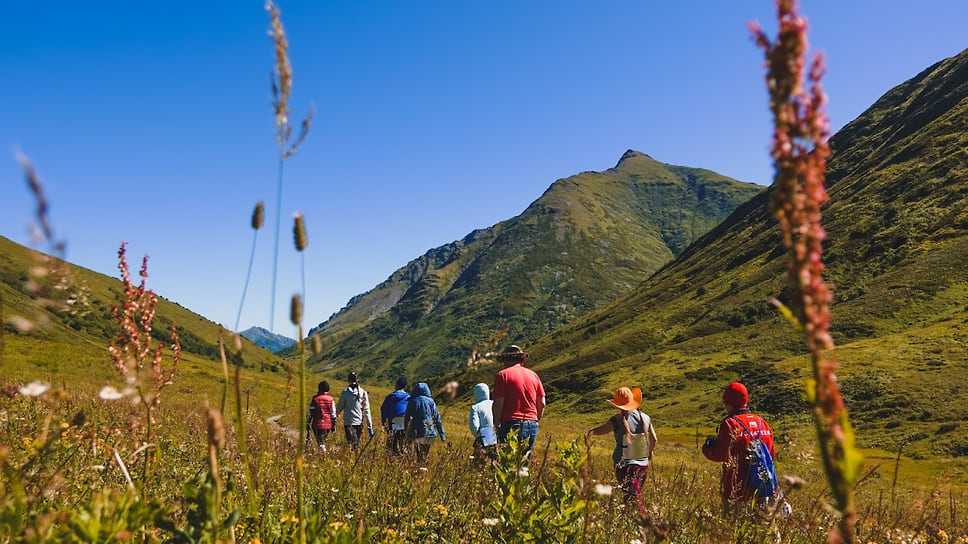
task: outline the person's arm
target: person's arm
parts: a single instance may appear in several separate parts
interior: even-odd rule
[[[712,461],[723,462],[727,460],[729,456],[729,452],[732,439],[730,427],[725,420],[720,424],[717,437],[708,437],[702,448],[703,454]]]
[[[372,429],[372,423],[371,412],[368,399],[368,394],[364,391],[363,405],[363,409],[366,422],[368,429]]]
[[[444,430],[442,425],[442,421],[438,410],[434,409],[434,420],[441,442],[446,442],[446,438]]]
[[[345,395],[341,394],[337,403],[335,409],[337,413],[343,413],[343,411],[345,407],[346,402],[345,397]]]
[[[411,423],[414,418],[414,402],[412,397],[408,402],[405,412],[404,419],[405,417],[405,428],[409,437]]]
[[[476,438],[481,424],[480,418],[475,407],[473,405],[470,409],[469,418],[469,428],[473,436]]]
[[[503,411],[505,400],[503,397],[498,397],[493,399],[492,408],[492,415],[495,426],[499,426],[502,421],[501,416]]]
[[[380,413],[380,419],[382,424],[385,429],[389,428],[391,418],[388,416],[389,412],[389,404],[391,399],[388,395],[384,400],[381,406]]]
[[[650,424],[648,429],[649,437],[649,445],[650,445],[648,457],[651,462],[653,454],[657,441],[657,436],[653,426]]]
[[[502,415],[505,402],[506,388],[505,378],[502,371],[496,375],[492,396],[492,416],[495,427],[499,427],[502,422]]]
[[[763,426],[769,433],[768,437],[769,441],[763,440],[767,445],[770,452],[771,456],[774,460],[776,459],[775,442],[775,436],[771,428],[767,422],[761,418],[760,418]]]
[[[331,402],[330,404],[331,418],[331,419],[335,426],[335,423],[337,416],[336,404]]]
[[[614,429],[611,418],[603,424],[598,426],[591,429],[587,432],[586,437],[589,437],[593,435],[602,435],[614,432]]]
[[[544,409],[546,406],[546,395],[543,384],[538,376],[537,398],[538,398],[536,403],[537,419],[540,420],[543,414]]]

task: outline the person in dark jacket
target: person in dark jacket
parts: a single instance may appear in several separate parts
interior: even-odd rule
[[[387,450],[394,455],[402,455],[405,449],[406,441],[406,423],[405,419],[407,406],[410,396],[406,391],[408,380],[404,376],[397,380],[394,391],[387,395],[381,407],[381,421],[387,437]]]
[[[446,441],[445,434],[436,404],[431,395],[429,387],[426,383],[420,382],[412,389],[405,416],[408,440],[414,445],[415,452],[418,460],[423,461],[428,455],[434,439],[439,437],[442,442]]]
[[[722,397],[723,405],[728,415],[719,425],[717,435],[708,437],[702,447],[702,452],[709,460],[722,463],[721,490],[724,514],[736,513],[753,504],[775,500],[777,497],[756,497],[755,490],[750,488],[746,476],[749,470],[747,451],[753,436],[758,436],[774,458],[776,454],[772,429],[765,420],[748,409],[748,390],[742,383],[734,382],[725,387]]]
[[[329,394],[330,386],[327,381],[321,381],[318,385],[318,389],[317,393],[311,400],[309,407],[308,425],[315,435],[319,450],[325,452],[326,448],[325,444],[326,438],[332,431],[336,416],[335,403],[333,397]]]

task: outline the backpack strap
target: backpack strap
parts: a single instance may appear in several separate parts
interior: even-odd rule
[[[761,430],[759,429],[757,430],[757,434],[755,438],[749,429],[738,417],[734,416],[730,416],[730,418],[736,421],[743,428],[744,432],[752,438],[761,439]]]

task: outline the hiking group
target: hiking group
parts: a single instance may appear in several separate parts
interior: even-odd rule
[[[789,515],[790,507],[780,491],[773,463],[776,453],[772,429],[764,419],[748,409],[748,389],[738,381],[725,386],[721,401],[727,415],[719,424],[716,436],[708,437],[700,450],[707,459],[722,464],[720,491],[724,514],[738,514],[753,505],[761,513]],[[498,458],[497,445],[507,443],[510,433],[515,433],[522,460],[522,470],[527,470],[546,403],[545,393],[540,376],[523,365],[529,354],[512,344],[497,357],[503,368],[495,376],[493,394],[486,383],[477,383],[473,389],[474,402],[469,409],[468,427],[473,437],[473,459],[481,463],[494,463]],[[615,442],[611,457],[616,480],[622,490],[624,503],[644,512],[644,486],[650,471],[657,438],[651,418],[640,410],[642,395],[640,388],[619,387],[607,402],[620,410],[605,422],[587,431],[586,440],[593,436],[611,434]],[[386,439],[385,449],[393,456],[414,455],[419,462],[426,459],[436,438],[445,443],[446,437],[438,408],[427,383],[419,382],[407,393],[408,380],[402,376],[396,381],[395,390],[385,397],[380,409],[380,420]],[[311,434],[315,436],[319,450],[326,452],[326,438],[335,428],[336,420],[342,415],[346,442],[354,451],[358,449],[364,427],[370,437],[374,435],[367,392],[359,385],[356,373],[350,372],[348,384],[336,402],[330,394],[328,381],[319,382],[317,393],[310,402],[307,424],[307,442]]]

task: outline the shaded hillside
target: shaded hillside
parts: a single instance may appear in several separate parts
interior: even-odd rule
[[[894,449],[903,437],[922,440],[917,447],[932,453],[968,453],[968,440],[946,434],[968,418],[968,398],[954,386],[968,379],[968,196],[968,51],[935,65],[891,91],[832,138],[828,182],[831,200],[823,212],[829,238],[824,250],[830,278],[836,286],[833,325],[844,390],[865,443]],[[799,394],[805,373],[803,341],[767,302],[769,297],[782,296],[784,255],[765,193],[746,203],[633,292],[548,336],[532,348],[535,362],[564,409],[600,409],[587,398],[589,384],[601,395],[619,383],[641,384],[652,403],[647,409],[685,425],[710,423],[715,417],[721,385],[737,377],[748,381],[758,408],[776,416],[801,414]]]
[[[615,167],[603,172],[586,172],[557,181],[519,216],[472,233],[463,239],[431,250],[403,267],[371,291],[355,298],[342,310],[312,332],[320,332],[324,346],[322,367],[349,366],[368,374],[390,378],[399,373],[429,377],[462,365],[475,347],[484,347],[489,340],[506,336],[517,341],[531,341],[631,289],[729,214],[736,206],[761,191],[762,187],[737,181],[706,170],[667,165],[635,151],[627,151]]]
[[[67,282],[59,283],[57,274],[50,274],[45,277],[31,277],[30,271],[37,268],[52,269],[37,259],[45,256],[0,236],[0,298],[2,302],[2,358],[5,379],[39,379],[38,373],[64,378],[78,373],[88,379],[114,376],[105,347],[116,335],[116,323],[112,316],[112,307],[120,304],[122,293],[121,281],[74,265],[67,264]],[[176,325],[184,356],[193,360],[207,360],[221,367],[217,344],[220,327],[183,307],[159,296],[153,334],[157,339],[167,342],[171,324]],[[244,340],[243,355],[246,366],[257,369],[284,372],[284,366],[276,357]],[[63,304],[44,306],[39,300],[46,296],[57,299]]]

